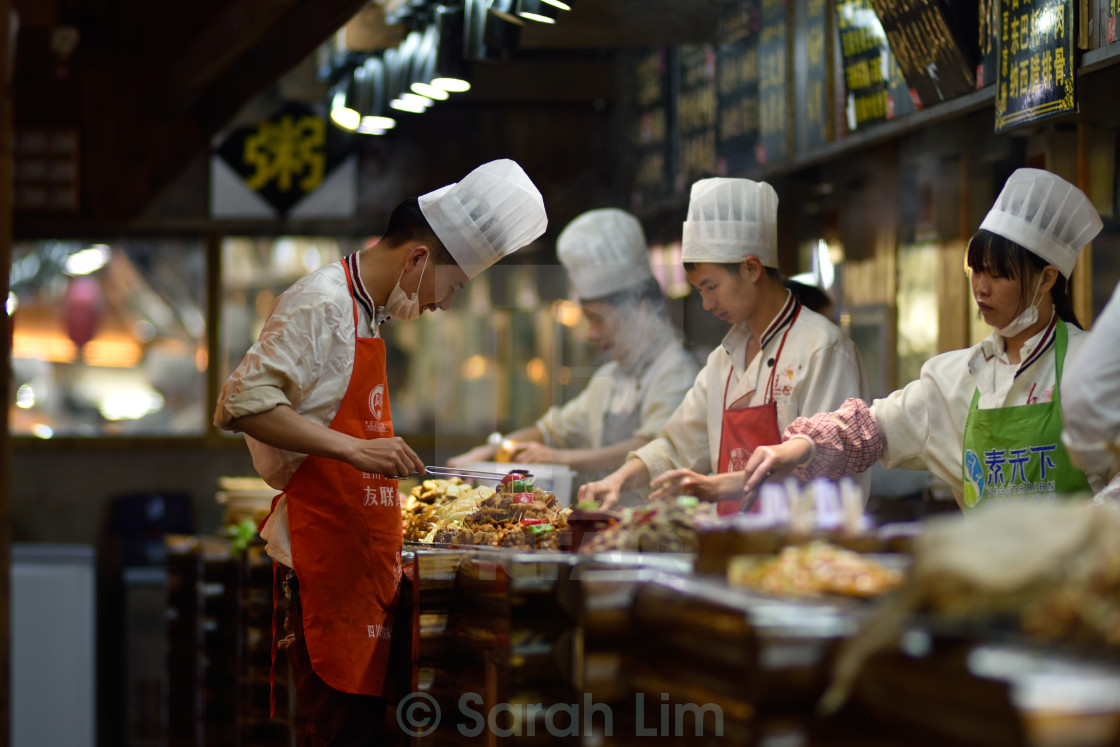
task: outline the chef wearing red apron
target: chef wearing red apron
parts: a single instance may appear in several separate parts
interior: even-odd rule
[[[718,469],[719,474],[743,471],[754,450],[760,446],[774,445],[781,442],[782,434],[778,421],[777,408],[773,398],[775,375],[780,365],[782,351],[789,333],[801,310],[800,304],[794,301],[795,309],[793,316],[782,335],[782,339],[772,363],[766,389],[766,403],[756,406],[730,407],[726,404],[732,376],[730,371],[724,390],[724,408],[720,442]],[[727,515],[740,511],[741,499],[718,501],[717,508],[719,515]],[[752,507],[752,512],[758,512],[759,506],[756,502]]]
[[[395,478],[424,470],[420,458],[392,430],[384,345],[378,327],[387,319],[412,320],[426,311],[447,310],[457,290],[490,265],[541,236],[547,223],[541,195],[518,164],[505,159],[481,165],[459,182],[398,204],[380,242],[303,277],[279,297],[256,342],[223,387],[215,414],[215,425],[245,434],[255,467],[268,484],[282,490],[260,532],[287,588],[289,635],[283,640],[293,675],[299,712],[306,722],[304,745],[371,745],[379,742],[386,702],[399,679],[390,671],[389,652],[394,639],[412,632],[399,630],[395,616],[401,572],[402,526]]]
[[[834,409],[849,397],[866,398],[868,394],[859,354],[852,341],[829,320],[798,303],[786,287],[778,270],[777,196],[771,185],[746,179],[712,178],[693,183],[682,239],[682,261],[690,284],[700,295],[704,309],[731,326],[656,439],[632,452],[625,464],[609,476],[581,488],[579,500],[594,500],[607,507],[616,503],[620,490],[653,488],[648,497],[655,500],[686,494],[711,502],[729,501],[724,510],[737,510],[742,493],[743,474],[740,466],[758,446],[779,441],[780,430],[799,416]]]

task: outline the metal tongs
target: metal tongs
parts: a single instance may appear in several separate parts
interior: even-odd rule
[[[425,466],[426,474],[438,477],[456,477],[473,479],[496,480],[500,481],[510,474],[520,475],[524,478],[532,477],[532,473],[526,470],[518,469],[512,470],[508,473],[503,473],[456,468],[440,466]]]

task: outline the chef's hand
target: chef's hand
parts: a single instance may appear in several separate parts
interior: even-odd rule
[[[497,451],[496,447],[484,444],[457,456],[451,458],[447,461],[447,465],[451,467],[463,468],[471,464],[475,464],[481,462],[493,461]]]
[[[515,446],[511,456],[511,463],[564,464],[563,450],[553,448],[539,442],[520,442]]]
[[[755,449],[748,460],[745,470],[745,481],[743,485],[743,497],[746,502],[752,502],[753,495],[762,482],[768,479],[780,480],[786,477],[798,466],[811,456],[811,442],[804,438],[795,437],[780,444],[759,447]]]
[[[651,482],[650,486],[653,490],[649,496],[651,501],[669,499],[683,495],[692,495],[705,502],[718,502],[724,500],[737,500],[741,497],[744,475],[743,471],[707,476],[685,469],[677,469],[661,474]]]
[[[577,498],[577,504],[586,501],[593,501],[599,504],[600,509],[609,510],[619,501],[621,489],[621,483],[609,476],[602,480],[585,484],[580,487]]]
[[[354,439],[358,442],[354,455],[347,461],[354,467],[364,472],[380,474],[390,478],[406,477],[416,473],[424,474],[424,464],[417,454],[399,436],[390,438]]]

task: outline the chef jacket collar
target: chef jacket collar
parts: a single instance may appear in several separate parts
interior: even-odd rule
[[[791,291],[787,290],[787,296],[782,308],[773,318],[763,334],[760,346],[760,351],[764,351],[792,322],[800,305],[796,298]],[[746,322],[739,322],[733,326],[725,336],[721,343],[732,359],[732,365],[737,369],[744,365],[745,351],[750,341],[753,337]]]
[[[384,306],[375,306],[372,296],[365,287],[360,270],[360,258],[361,252],[354,252],[346,258],[353,283],[353,296],[371,323],[372,333],[375,337],[379,336],[379,326],[391,317]]]
[[[1048,325],[1042,330],[1026,340],[1021,350],[1021,362],[1015,375],[1017,377],[1047,352],[1055,340],[1057,317],[1053,311]],[[1011,366],[1003,338],[994,331],[976,347],[969,359],[968,365],[970,373],[975,374],[986,365],[991,365],[993,360]]]

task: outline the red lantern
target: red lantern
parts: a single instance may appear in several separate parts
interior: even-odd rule
[[[84,345],[94,338],[99,320],[103,297],[99,282],[90,276],[80,276],[70,279],[64,299],[64,319],[68,336],[80,352]]]

